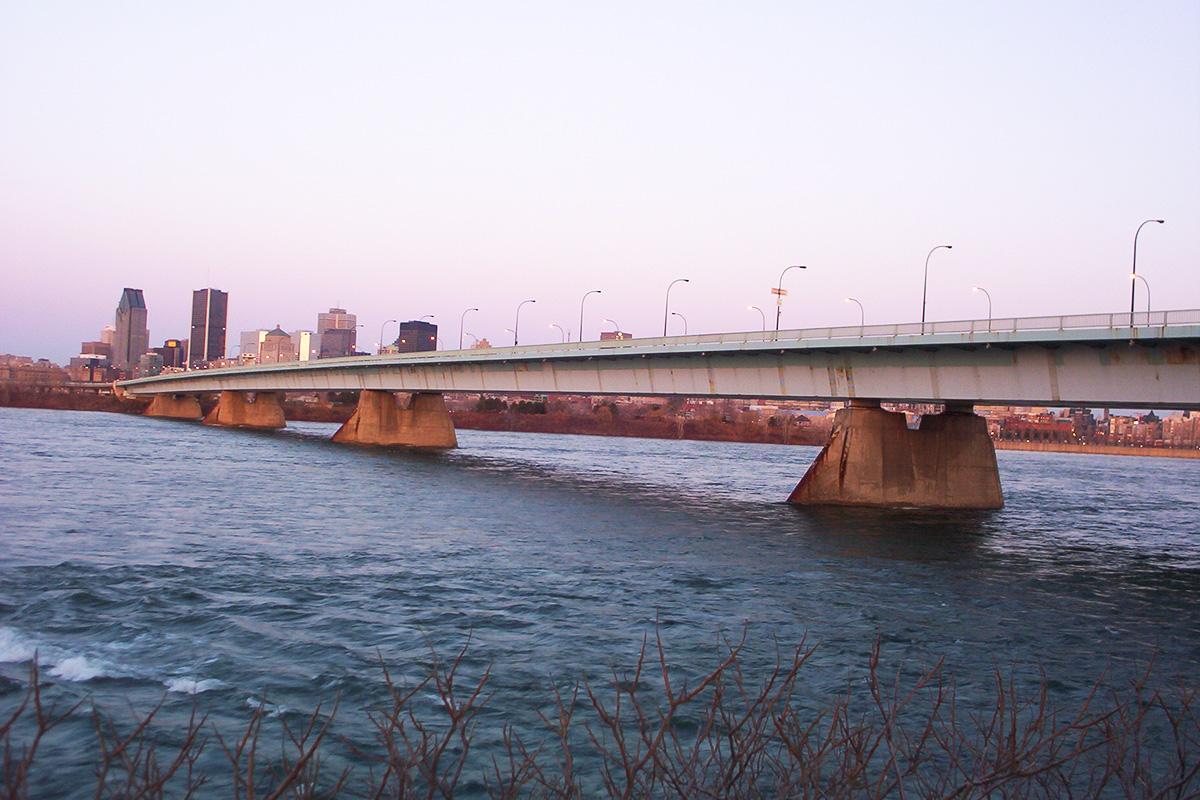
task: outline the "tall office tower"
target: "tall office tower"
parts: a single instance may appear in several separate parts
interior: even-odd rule
[[[330,308],[328,313],[319,313],[315,332],[323,337],[328,331],[347,331],[348,333],[338,334],[330,338],[327,344],[322,337],[321,350],[321,357],[349,356],[356,351],[357,323],[357,317],[342,308]]]
[[[226,353],[226,331],[228,304],[228,293],[217,289],[207,288],[193,292],[191,324],[188,363],[193,366],[224,358]]]
[[[149,350],[149,333],[147,323],[147,311],[142,290],[125,287],[116,310],[114,327],[112,363],[116,369],[131,373],[138,364],[140,357]]]
[[[111,346],[114,342],[115,328],[111,325],[105,325],[100,332],[100,341]]]

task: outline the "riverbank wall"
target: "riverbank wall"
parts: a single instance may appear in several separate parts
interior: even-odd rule
[[[711,415],[688,417],[665,408],[653,410],[621,408],[613,404],[598,404],[589,411],[556,409],[532,414],[521,403],[481,410],[472,398],[446,396],[455,429],[533,433],[546,433],[772,444],[823,446],[829,439],[832,416]],[[96,411],[143,415],[150,400],[106,393],[0,384],[0,406],[60,410]],[[996,450],[1200,459],[1200,450],[996,440]],[[355,411],[353,402],[334,402],[293,399],[284,402],[285,419],[295,421],[345,423]],[[202,411],[207,415],[215,404],[215,397],[202,397]]]
[[[1067,453],[1101,455],[1109,455],[1195,459],[1200,458],[1200,450],[1191,450],[1179,448],[1169,448],[1057,443],[1045,442],[1024,442],[999,440],[994,442],[996,450]]]

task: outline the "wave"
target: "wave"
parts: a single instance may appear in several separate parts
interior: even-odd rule
[[[90,661],[85,656],[73,656],[62,660],[50,668],[50,674],[68,681],[77,682],[84,682],[99,677],[105,676],[104,667]]]
[[[223,686],[223,682],[217,679],[203,679],[199,680],[185,676],[167,679],[164,684],[169,692],[174,692],[194,695]]]
[[[0,626],[0,663],[19,663],[32,660],[36,651],[35,646],[21,634],[12,628]]]

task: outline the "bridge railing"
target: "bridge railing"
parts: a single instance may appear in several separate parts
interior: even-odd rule
[[[774,331],[743,331],[679,336],[542,344],[463,351],[472,355],[491,354],[517,358],[538,355],[590,354],[632,348],[693,346],[711,344],[748,344],[773,342],[786,343],[953,334],[979,336],[1024,332],[1084,330],[1128,330],[1143,338],[1161,334],[1167,326],[1200,325],[1200,309],[1126,313],[1111,313],[960,320],[793,329]],[[369,357],[373,360],[401,360],[405,363],[444,359],[450,351],[428,351],[424,352]],[[349,365],[360,365],[368,359],[361,357],[348,357],[310,362],[307,367],[321,369]],[[257,365],[258,369],[292,370],[304,366],[296,361],[269,365]]]
[[[1143,334],[1174,325],[1200,324],[1200,310],[1168,310],[1155,312],[1113,313],[959,320],[793,329],[777,331],[756,331],[635,339],[611,340],[537,346],[537,349],[603,349],[653,345],[712,344],[803,341],[955,334],[980,335],[1026,331],[1107,330],[1139,329]]]

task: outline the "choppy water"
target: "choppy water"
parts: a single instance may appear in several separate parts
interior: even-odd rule
[[[349,719],[380,693],[380,657],[402,678],[422,674],[431,647],[447,654],[471,640],[467,668],[494,667],[492,723],[530,721],[552,684],[628,664],[658,619],[675,663],[700,668],[714,664],[718,635],[747,631],[752,654],[770,660],[775,643],[820,642],[804,684],[816,696],[842,689],[862,673],[873,641],[881,638],[889,664],[916,668],[943,655],[963,694],[988,685],[994,666],[1032,673],[1041,667],[1063,698],[1083,692],[1106,667],[1114,679],[1132,676],[1153,656],[1162,681],[1195,681],[1200,664],[1200,461],[1000,452],[1007,507],[998,513],[945,515],[799,510],[781,503],[817,452],[816,448],[461,431],[458,451],[429,455],[335,446],[327,441],[336,426],[293,422],[284,432],[263,434],[109,414],[0,409],[0,713],[14,704],[35,648],[57,694],[92,697],[101,707],[149,706],[166,694],[164,715],[182,717],[198,701],[217,723],[244,724],[250,705],[263,699],[299,713],[339,693]],[[91,765],[80,743],[94,734],[81,723],[47,745],[53,791],[89,784]]]

